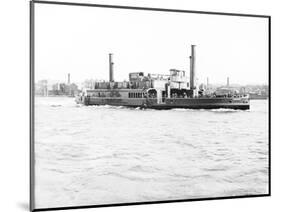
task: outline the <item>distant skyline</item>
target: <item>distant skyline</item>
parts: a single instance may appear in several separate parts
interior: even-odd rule
[[[60,80],[56,79],[48,78],[50,79],[45,78],[41,78],[43,79],[38,79],[34,82],[37,83],[43,80],[47,80],[50,84],[63,83],[67,84],[67,78],[65,79]],[[248,85],[252,86],[259,85],[268,85],[268,83],[255,83],[241,84],[233,82],[233,84],[230,80],[230,85],[237,86],[243,86]],[[89,80],[104,81],[100,79],[85,79],[81,81],[76,81],[71,79],[71,83],[77,84],[81,84],[87,80]],[[221,86],[226,85],[227,85],[227,80],[226,78],[225,83],[215,83],[217,82],[212,83],[209,78],[209,85]],[[201,84],[207,84],[207,80],[201,82],[199,82],[199,86]],[[108,79],[103,80],[105,81],[109,81]],[[127,81],[130,79],[126,79]],[[120,81],[115,81],[118,82]]]
[[[43,79],[54,80],[67,83],[67,74],[71,73],[71,82],[80,83],[87,79],[108,80],[108,54],[113,53],[115,81],[128,80],[128,73],[142,71],[145,75],[149,73],[168,74],[170,69],[174,68],[184,70],[189,74],[189,66],[190,44],[196,44],[196,70],[199,83],[205,83],[208,76],[210,84],[226,84],[226,79],[230,76],[230,84],[268,84],[268,49],[267,20],[260,18],[180,13],[170,13],[150,11],[114,9],[110,8],[66,7],[54,5],[43,5],[37,4],[35,10],[35,81]]]

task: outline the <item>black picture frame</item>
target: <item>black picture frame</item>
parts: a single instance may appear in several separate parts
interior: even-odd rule
[[[178,202],[199,201],[211,200],[234,199],[243,198],[258,197],[262,197],[271,196],[271,16],[269,15],[246,14],[238,13],[217,12],[205,11],[185,10],[175,9],[153,8],[144,7],[126,6],[83,3],[66,2],[46,1],[42,1],[32,0],[29,2],[30,6],[29,10],[30,14],[30,59],[29,63],[30,73],[30,84],[29,82],[30,102],[29,108],[30,116],[30,139],[29,143],[30,149],[30,198],[29,196],[30,204],[30,211],[49,211],[56,210],[79,209],[93,208],[104,207],[123,206],[138,205],[149,204],[172,203]],[[158,11],[174,13],[191,13],[212,15],[233,16],[247,17],[260,18],[266,19],[268,24],[268,87],[269,91],[268,98],[268,167],[268,193],[266,194],[249,195],[216,197],[206,198],[189,199],[173,200],[153,201],[143,202],[135,202],[123,203],[111,204],[91,205],[63,207],[47,208],[35,208],[34,203],[34,191],[35,169],[34,164],[35,160],[34,147],[34,72],[35,50],[34,52],[35,45],[34,41],[35,37],[34,28],[35,17],[34,12],[34,8],[35,4],[46,4],[59,5],[72,6],[89,7],[110,8],[114,8],[128,10],[139,10]]]

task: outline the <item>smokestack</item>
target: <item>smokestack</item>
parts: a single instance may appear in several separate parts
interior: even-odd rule
[[[113,55],[111,52],[109,55],[109,80],[110,82],[114,82],[113,67],[114,63],[113,62]]]
[[[193,77],[192,64],[192,56],[189,56],[190,62],[190,89],[193,89]]]
[[[196,88],[195,81],[196,77],[195,68],[195,45],[191,45],[191,49],[190,64],[190,88],[191,90],[195,90]]]
[[[230,84],[229,83],[229,77],[227,77],[227,86],[228,88]]]
[[[207,85],[206,86],[208,90],[209,87],[209,78],[207,76]]]
[[[68,73],[68,79],[67,83],[70,84],[70,73]]]

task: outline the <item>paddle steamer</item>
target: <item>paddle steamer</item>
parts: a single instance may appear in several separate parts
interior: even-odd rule
[[[95,82],[94,89],[84,89],[76,98],[76,103],[87,105],[107,105],[133,107],[161,109],[183,108],[198,109],[214,109],[223,108],[247,110],[250,109],[249,95],[234,93],[222,94],[210,93],[206,94],[203,89],[199,89],[196,78],[195,65],[195,45],[191,45],[190,68],[189,77],[185,70],[170,69],[169,74],[168,75],[158,74],[148,74],[146,77],[143,72],[139,72],[129,73],[129,81],[119,82],[114,82],[113,61],[113,54],[109,54],[109,82]]]

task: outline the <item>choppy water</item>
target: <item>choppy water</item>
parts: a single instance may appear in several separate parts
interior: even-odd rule
[[[35,176],[36,208],[71,206],[133,202],[211,197],[230,196],[267,193],[268,179],[268,121],[267,100],[251,100],[251,111],[238,111],[221,109],[217,110],[200,110],[178,109],[164,111],[132,109],[120,107],[102,106],[77,106],[72,98],[48,97],[35,97],[35,151],[36,155]]]

